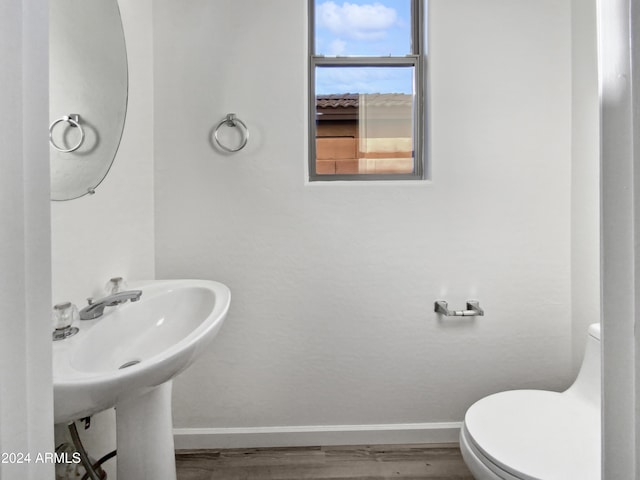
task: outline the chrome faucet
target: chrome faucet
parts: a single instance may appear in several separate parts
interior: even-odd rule
[[[98,318],[103,315],[105,307],[118,305],[129,301],[134,302],[139,300],[142,294],[142,290],[132,290],[128,291],[124,291],[118,292],[96,301],[95,302],[90,300],[90,304],[82,309],[79,313],[81,320],[89,320]]]

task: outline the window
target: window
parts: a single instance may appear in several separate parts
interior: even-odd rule
[[[340,4],[332,0],[309,0],[309,83],[309,123],[310,137],[309,175],[311,181],[350,180],[422,179],[424,174],[425,122],[424,92],[426,88],[423,43],[423,0],[350,0]]]

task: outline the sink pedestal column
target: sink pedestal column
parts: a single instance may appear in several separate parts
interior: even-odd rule
[[[139,396],[122,401],[116,405],[117,461],[117,480],[141,480],[145,479],[162,480],[176,480],[175,455],[173,436],[171,405],[172,382],[168,381],[149,392]]]

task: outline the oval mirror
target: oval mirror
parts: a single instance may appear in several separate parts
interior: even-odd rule
[[[93,192],[106,176],[116,155],[123,131],[127,105],[128,83],[127,61],[124,34],[117,0],[57,0],[51,3],[50,22],[50,144],[51,200],[70,200]]]

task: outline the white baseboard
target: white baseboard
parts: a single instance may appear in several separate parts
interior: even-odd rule
[[[340,425],[318,426],[231,428],[174,428],[175,448],[180,450],[203,449],[279,447],[348,445],[413,444],[434,444],[457,443],[462,422],[387,424],[375,425]]]

